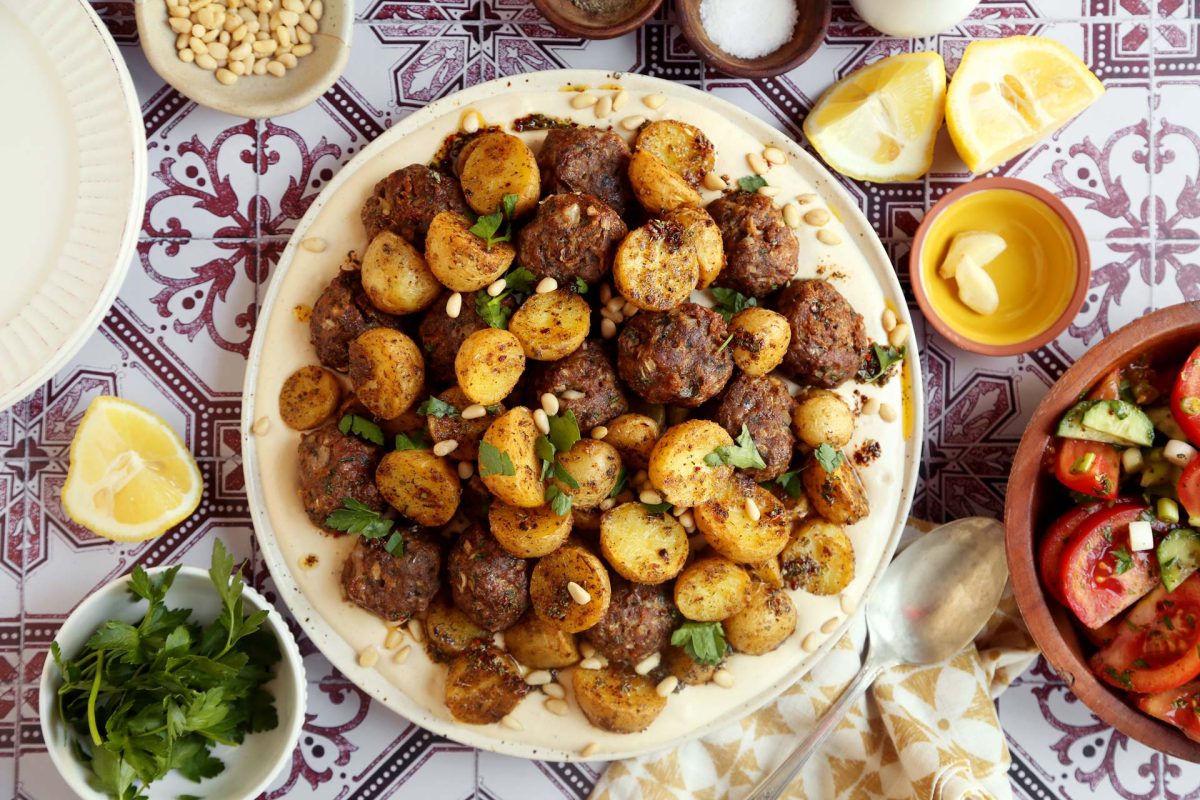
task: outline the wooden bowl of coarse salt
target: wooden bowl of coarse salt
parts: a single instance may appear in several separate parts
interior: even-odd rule
[[[758,0],[751,11],[744,0],[677,0],[677,14],[685,37],[699,57],[715,70],[739,77],[756,78],[773,77],[792,70],[810,58],[822,42],[831,17],[831,0]]]
[[[135,13],[141,46],[153,70],[175,89],[197,103],[233,115],[257,119],[285,114],[307,105],[329,89],[340,76],[348,60],[353,26],[353,0],[135,0]]]

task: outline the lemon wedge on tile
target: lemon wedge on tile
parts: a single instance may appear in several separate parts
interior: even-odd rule
[[[943,120],[946,90],[946,75],[943,59],[938,53],[923,52],[892,56],[858,70],[833,85],[821,96],[803,124],[804,133],[827,164],[840,173],[856,179],[877,182],[909,181],[923,176],[931,167],[936,136]]]
[[[1061,43],[1046,38],[1031,36],[1016,36],[1002,39],[974,41],[966,47],[961,62],[950,83],[946,100],[946,116],[949,133],[960,156],[974,174],[983,173],[1014,157],[1058,129],[1102,96],[1105,88],[1079,57]]]
[[[142,541],[159,535],[188,517],[199,505],[204,483],[195,460],[180,437],[161,417],[131,401],[102,395],[91,402],[71,443],[67,477],[62,492],[63,508],[71,519],[100,536],[122,542]]]

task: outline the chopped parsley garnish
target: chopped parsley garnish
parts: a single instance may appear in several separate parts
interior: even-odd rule
[[[580,277],[576,276],[574,280],[575,293],[582,295],[587,293],[589,289],[589,284]]]
[[[495,243],[511,241],[512,235],[512,220],[518,196],[514,194],[505,194],[502,199],[502,207],[490,214],[480,216],[468,230],[485,241],[485,247],[489,250]],[[503,234],[499,231],[504,227]]]
[[[735,444],[718,447],[704,458],[705,463],[714,467],[725,464],[740,468],[765,468],[766,465],[745,424],[743,425],[740,433],[735,440]]]
[[[814,450],[814,456],[827,473],[835,472],[842,465],[844,458],[842,453],[827,443],[823,443]]]
[[[1133,666],[1142,669],[1150,669],[1149,663],[1144,659],[1140,658],[1133,661]]]
[[[512,269],[504,276],[506,289],[516,293],[528,294],[534,291],[537,281],[536,276],[529,270],[523,267],[517,267]]]
[[[376,539],[388,535],[394,526],[394,520],[383,518],[380,512],[376,511],[365,504],[351,497],[343,497],[343,507],[332,512],[325,520],[325,525],[335,530],[362,536],[367,539]]]
[[[490,475],[509,476],[515,476],[515,468],[509,455],[486,441],[481,441],[479,446],[480,468],[479,473],[482,478]]]
[[[671,644],[682,648],[697,664],[716,665],[723,661],[727,648],[723,628],[720,622],[704,622],[686,621],[672,633]]]
[[[430,446],[423,430],[417,430],[412,432],[411,436],[403,433],[397,434],[395,441],[395,449],[399,451],[429,449]]]
[[[565,452],[581,439],[581,434],[577,419],[573,411],[567,410],[560,414],[548,417],[550,431],[549,439],[558,452]]]
[[[763,187],[768,185],[764,176],[756,175],[747,175],[742,177],[737,180],[737,184],[742,191],[752,193]]]
[[[877,382],[884,378],[888,375],[895,364],[902,362],[905,357],[905,347],[897,348],[890,345],[884,346],[877,343],[872,343],[872,353],[859,373],[859,379],[864,382],[871,383]]]
[[[730,334],[723,342],[716,352],[718,354],[722,352],[731,342],[734,337],[734,334]]]
[[[1126,670],[1119,673],[1111,666],[1105,667],[1105,673],[1111,678],[1127,690],[1132,690],[1131,674],[1131,670]]]
[[[338,428],[343,434],[354,435],[367,441],[382,446],[384,442],[384,435],[380,426],[369,419],[355,414],[346,414],[339,420]]]
[[[784,473],[776,478],[774,482],[778,485],[793,499],[798,499],[805,493],[799,476],[800,470],[792,470]]]
[[[656,504],[646,503],[642,503],[646,511],[651,514],[660,514],[669,512],[672,508],[672,503],[664,501]]]
[[[1116,574],[1123,574],[1132,568],[1132,556],[1130,552],[1124,548],[1118,548],[1111,551],[1116,563],[1114,570]]]
[[[433,416],[439,418],[455,417],[459,415],[459,410],[453,405],[435,396],[432,396],[418,406],[417,413],[424,416]]]
[[[714,310],[721,314],[728,323],[733,315],[749,307],[757,306],[757,298],[748,297],[732,289],[711,286],[710,290],[716,302]]]
[[[573,490],[580,488],[580,484],[557,459],[557,454],[569,450],[581,437],[577,421],[573,412],[569,410],[562,414],[548,417],[550,431],[548,436],[539,436],[535,441],[535,451],[542,463],[541,480],[552,476]]]
[[[519,304],[525,296],[533,292],[536,282],[536,276],[526,268],[516,267],[504,275],[505,289],[493,298],[484,291],[477,291],[474,296],[477,313],[485,323],[494,328],[505,328],[515,310],[503,302],[512,296]]]
[[[552,484],[546,488],[544,496],[554,513],[559,516],[564,516],[571,511],[572,505],[572,496],[561,491],[557,486]]]
[[[628,474],[625,467],[621,467],[619,470],[616,482],[610,492],[609,497],[615,498],[625,489],[628,479]]]

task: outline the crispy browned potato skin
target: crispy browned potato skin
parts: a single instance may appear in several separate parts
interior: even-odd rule
[[[528,146],[518,137],[501,132],[492,132],[480,136],[473,140],[461,161],[460,180],[466,201],[477,214],[490,214],[502,208],[503,197],[509,193],[517,196],[515,216],[520,217],[533,210],[540,196],[540,172],[534,155]]]
[[[682,525],[670,514],[651,514],[643,503],[637,502],[625,503],[605,512],[601,522],[600,537],[601,552],[614,570],[630,581],[647,584],[661,584],[673,578],[683,569],[688,555],[688,536]]]
[[[686,301],[699,280],[699,263],[695,248],[684,238],[684,228],[678,223],[665,220],[653,220],[630,232],[618,246],[613,266],[614,285],[623,297],[642,310],[666,311]]]
[[[456,720],[471,724],[488,724],[498,722],[517,706],[528,690],[522,678],[516,661],[508,654],[492,646],[479,646],[470,649],[454,658],[448,669],[445,693],[446,705]]]
[[[743,568],[721,556],[704,556],[688,565],[676,580],[674,592],[675,603],[681,614],[687,619],[704,622],[722,621],[744,608],[748,602],[751,582],[749,575]]]
[[[619,733],[631,733],[645,730],[657,717],[666,705],[667,699],[659,696],[649,678],[638,675],[631,670],[615,667],[606,667],[599,670],[573,669],[573,686],[578,704],[590,722],[603,730]]]
[[[683,228],[683,241],[692,246],[696,253],[699,269],[699,275],[696,288],[702,289],[708,287],[718,276],[724,265],[724,246],[720,230],[713,219],[704,209],[691,206],[682,206],[663,214],[664,219],[678,224]]]
[[[360,335],[349,347],[349,371],[356,397],[374,416],[383,419],[394,419],[409,409],[417,400],[424,388],[424,362],[419,348],[406,334],[390,328],[374,328]]]
[[[554,361],[564,358],[577,350],[586,338],[591,326],[591,313],[587,302],[577,294],[560,289],[555,291],[541,294],[535,294],[528,298],[510,319],[508,329],[520,342],[527,358],[543,361]]]
[[[547,505],[531,508],[525,508],[509,505],[497,499],[488,508],[489,523],[492,534],[504,549],[519,558],[539,558],[554,551],[566,541],[572,530],[573,518],[570,514],[559,516]]]
[[[627,468],[638,469],[646,469],[654,446],[658,439],[660,429],[658,422],[646,415],[637,413],[627,413],[607,423],[608,432],[603,441],[616,448],[622,462]]]
[[[852,581],[855,573],[855,553],[852,543],[841,526],[818,517],[810,517],[797,525],[792,537],[780,556],[782,577],[788,587],[822,596],[837,595]]]
[[[792,412],[792,429],[798,439],[808,447],[815,448],[824,443],[839,449],[845,447],[853,437],[855,424],[854,414],[844,399],[833,391],[813,388],[798,397]]]
[[[485,432],[482,440],[508,455],[514,467],[514,475],[507,475],[487,473],[481,458],[479,465],[479,474],[486,488],[501,501],[524,508],[538,507],[545,503],[545,488],[541,477],[541,462],[536,453],[536,441],[539,433],[529,408],[517,406],[496,419]]]
[[[723,624],[727,641],[736,651],[752,655],[760,655],[776,649],[794,632],[797,624],[797,612],[789,596],[784,592],[770,587],[763,583],[756,582],[751,585],[749,600],[745,608],[725,620]]]
[[[854,524],[867,516],[869,509],[866,493],[855,469],[844,453],[839,466],[830,473],[811,455],[801,472],[802,483],[814,511],[827,520],[844,525]]]
[[[524,373],[526,360],[520,341],[507,330],[489,327],[471,334],[462,344],[455,359],[455,370],[459,386],[469,400],[486,406],[501,402],[512,392]]]
[[[430,306],[442,291],[442,287],[419,251],[401,236],[386,229],[375,236],[364,253],[361,269],[361,278],[364,290],[374,306],[383,311],[394,314],[406,314],[418,312]]]
[[[693,507],[713,497],[733,477],[733,467],[724,464],[713,466],[705,463],[705,457],[719,447],[733,444],[733,438],[715,421],[689,420],[668,429],[658,440],[651,453],[648,472],[651,483],[671,505]]]
[[[702,201],[700,194],[682,176],[668,168],[658,157],[648,151],[640,150],[634,152],[629,162],[628,175],[635,196],[646,211],[652,214],[662,214],[684,206],[699,206]]]
[[[530,594],[535,613],[543,620],[567,632],[574,633],[588,629],[597,623],[608,608],[611,598],[611,584],[607,570],[601,560],[580,546],[567,544],[539,560],[533,570],[530,585]],[[576,603],[567,588],[570,581],[578,584],[591,596],[587,604]]]
[[[434,455],[431,450],[415,449],[393,451],[385,454],[376,471],[375,480],[380,492],[390,505],[406,517],[426,527],[437,527],[448,523],[457,511],[461,496],[460,479],[456,469],[445,458]]]
[[[592,439],[581,439],[565,452],[558,455],[558,461],[579,485],[576,489],[556,478],[551,479],[562,493],[571,496],[573,507],[585,510],[596,508],[610,494],[618,479],[621,466],[621,459],[616,449],[606,442]]]
[[[280,414],[285,424],[296,430],[307,430],[318,427],[336,414],[342,395],[342,386],[331,372],[319,366],[309,365],[299,369],[286,379],[281,389],[279,398]]]
[[[508,242],[494,242],[489,246],[487,242],[470,231],[473,224],[466,216],[452,212],[441,212],[431,221],[424,254],[429,269],[441,284],[456,292],[472,292],[483,289],[505,274],[515,258],[515,249]]]
[[[776,556],[788,542],[790,531],[790,517],[783,505],[774,495],[744,475],[736,475],[735,479],[723,485],[717,496],[693,508],[696,524],[711,547],[719,553],[740,564],[758,564]],[[752,499],[759,510],[759,520],[752,519],[746,505]]]
[[[436,661],[447,662],[481,642],[490,643],[492,639],[492,634],[471,621],[466,614],[443,595],[438,595],[430,605],[426,617],[424,626],[426,638],[425,645],[430,657]]]
[[[580,658],[575,636],[543,620],[532,612],[528,612],[517,624],[506,630],[504,635],[506,648],[522,664],[532,669],[561,669],[577,663]]]

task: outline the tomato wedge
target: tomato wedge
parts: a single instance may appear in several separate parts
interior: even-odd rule
[[[1097,512],[1086,519],[1066,543],[1061,558],[1060,575],[1061,589],[1067,605],[1087,628],[1098,628],[1150,591],[1160,581],[1152,551],[1131,552],[1129,545],[1129,524],[1148,512],[1148,507],[1142,504],[1125,504]]]
[[[1193,681],[1173,689],[1139,698],[1137,704],[1140,710],[1181,730],[1189,738],[1200,742],[1200,717],[1197,712],[1200,705],[1200,682]]]
[[[1058,481],[1069,489],[1084,494],[1104,499],[1113,499],[1117,496],[1120,464],[1120,454],[1114,447],[1099,442],[1060,438],[1057,443],[1058,452],[1055,461],[1055,474]]]
[[[1200,444],[1200,346],[1187,359],[1179,372],[1172,390],[1170,407],[1173,416],[1192,444]]]
[[[1187,579],[1171,593],[1161,585],[1141,600],[1127,615],[1115,640],[1092,657],[1090,665],[1099,677],[1114,686],[1143,694],[1163,692],[1180,687],[1200,675],[1200,572]]]
[[[1190,517],[1200,516],[1200,457],[1192,459],[1182,471],[1177,488],[1177,493],[1180,501]]]
[[[1088,517],[1107,508],[1104,504],[1093,503],[1083,506],[1077,506],[1067,511],[1052,523],[1040,541],[1038,555],[1039,572],[1044,586],[1061,605],[1067,605],[1060,582],[1061,554],[1069,538],[1075,533]],[[1116,504],[1130,504],[1138,502],[1132,499],[1119,499]]]

